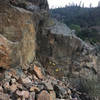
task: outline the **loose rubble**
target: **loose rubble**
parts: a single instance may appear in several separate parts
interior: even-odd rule
[[[0,100],[81,100],[79,96],[80,96],[76,91],[75,94],[76,95],[78,96],[73,96],[72,89],[73,91],[72,87],[70,87],[69,83],[60,81],[61,80],[58,80],[51,76],[47,74],[45,77],[43,74],[41,68],[35,65],[34,64],[32,71],[35,73],[31,73],[30,69],[29,69],[26,71],[25,71],[20,68],[15,68],[7,70],[3,73],[5,78],[0,82]],[[37,74],[36,78],[34,78],[34,74],[35,75]],[[44,76],[42,77],[40,79],[40,76]]]

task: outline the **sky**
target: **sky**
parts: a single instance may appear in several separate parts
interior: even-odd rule
[[[82,4],[83,2],[85,7],[89,7],[90,3],[92,4],[92,7],[96,7],[98,5],[98,1],[100,1],[100,0],[48,0],[49,4],[50,9],[51,8],[64,7],[65,5],[69,5],[69,3],[73,3],[77,4],[81,3],[79,2],[82,1]]]

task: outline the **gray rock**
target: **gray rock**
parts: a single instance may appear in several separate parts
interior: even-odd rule
[[[54,90],[56,94],[56,97],[62,99],[66,97],[67,91],[65,89],[58,85],[54,85]]]
[[[29,98],[29,100],[35,100],[35,92],[31,92]]]
[[[54,20],[55,25],[50,27],[51,33],[53,34],[60,35],[69,36],[67,35],[72,35],[72,33],[71,29],[64,24],[59,22],[56,20]]]
[[[35,11],[39,11],[39,7],[35,5],[31,4],[27,5],[26,8],[28,10]]]
[[[49,91],[53,90],[53,85],[52,87],[51,81],[43,81],[43,84],[46,86],[47,90],[51,90]]]

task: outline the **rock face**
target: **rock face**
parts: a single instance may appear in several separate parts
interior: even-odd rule
[[[99,67],[100,65],[98,59],[99,61],[99,53],[96,53],[93,46],[86,43],[76,36],[75,35],[72,30],[71,30],[65,25],[54,20],[51,26],[51,19],[49,19],[47,23],[46,21],[46,27],[44,23],[44,27],[45,27],[42,34],[40,32],[38,39],[40,40],[38,43],[40,49],[38,49],[37,54],[39,56],[40,60],[49,73],[49,74],[54,76],[60,79],[62,79],[62,77],[68,77],[73,85],[76,87],[80,84],[80,80],[85,80],[83,79],[90,80],[99,80],[99,76],[100,70],[99,72],[100,67]]]
[[[50,68],[52,71],[51,67],[54,68],[54,70],[58,72],[58,73],[64,71],[63,74],[65,74],[72,73],[77,75],[80,72],[84,69],[86,68],[89,71],[95,75],[97,72],[98,67],[97,66],[96,61],[97,61],[96,57],[99,58],[92,52],[94,48],[91,46],[90,46],[80,39],[81,38],[76,37],[72,30],[71,30],[65,25],[56,21],[55,20],[55,24],[52,26],[46,27],[42,34],[43,35],[39,34],[39,38],[42,38],[40,44],[38,43],[40,46],[40,50],[38,52],[42,57],[40,58],[44,64],[45,61],[46,63],[48,62],[47,66],[46,66],[48,70]],[[56,69],[57,67],[58,69],[57,71]],[[44,42],[47,41],[46,43]],[[44,60],[43,58],[44,56]],[[65,67],[65,71],[64,69]],[[84,74],[86,74],[85,72]],[[55,67],[52,67],[53,66]],[[59,75],[58,76],[59,78]]]
[[[7,68],[12,66],[13,68],[16,65],[21,64],[24,68],[25,66],[25,64],[32,62],[35,56],[35,42],[36,38],[35,36],[36,34],[35,29],[35,25],[33,20],[32,19],[32,13],[25,10],[21,8],[17,8],[13,7],[8,4],[4,2],[2,3],[0,3],[0,34],[0,57],[2,57],[2,59],[0,59],[0,67],[2,67]]]

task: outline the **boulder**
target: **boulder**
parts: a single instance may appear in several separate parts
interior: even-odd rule
[[[54,85],[54,90],[56,94],[56,97],[62,99],[66,98],[67,92],[64,88],[58,85]]]
[[[47,91],[44,90],[38,95],[37,100],[52,100],[51,96],[50,95]]]
[[[12,7],[14,6],[8,5],[10,4],[2,0],[2,3],[0,3],[0,34],[0,67],[2,67],[6,69],[9,68],[17,66],[15,65],[19,65],[23,66],[23,68],[27,69],[26,66],[26,64],[28,64],[32,62],[35,56],[35,51],[36,45],[35,41],[36,39],[35,34],[36,36],[35,27],[35,22],[32,17],[34,15],[31,12],[27,11],[22,8]]]
[[[42,72],[41,68],[35,65],[34,66],[34,71],[36,75],[39,79],[43,79],[44,77],[42,73]]]

